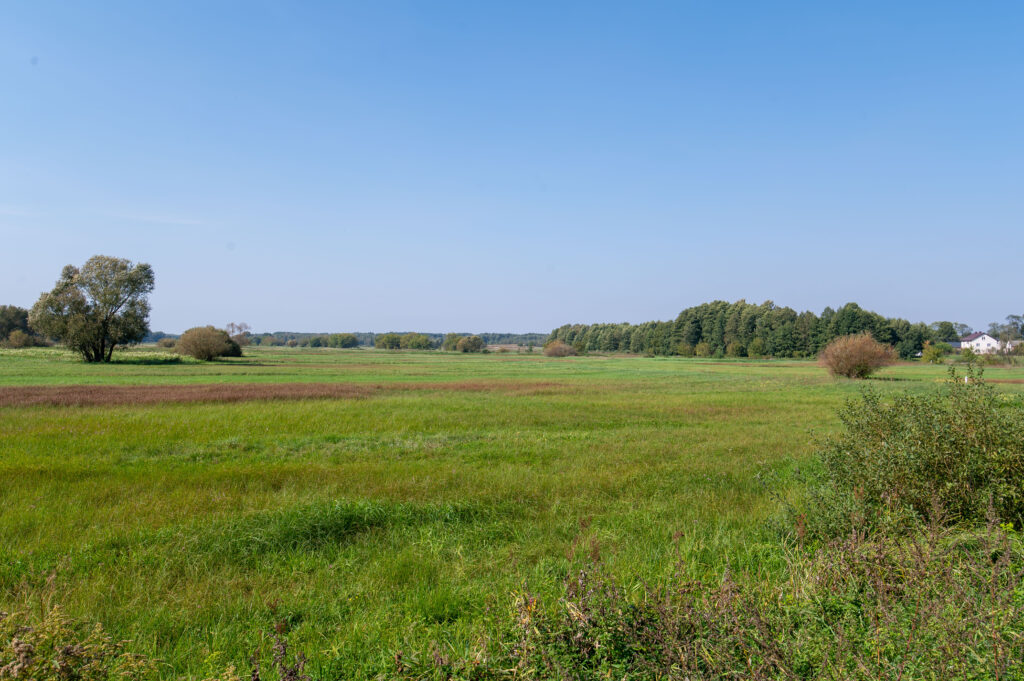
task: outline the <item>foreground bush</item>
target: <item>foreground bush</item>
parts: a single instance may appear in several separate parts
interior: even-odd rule
[[[842,376],[850,378],[865,378],[878,369],[896,362],[896,353],[892,347],[874,340],[869,333],[865,333],[843,336],[835,339],[824,348],[819,357],[820,364],[828,369],[833,376]]]
[[[34,621],[21,614],[0,613],[0,679],[30,679],[35,681],[70,680],[92,681],[157,679],[155,664],[145,658],[125,651],[125,642],[114,641],[99,625],[85,626],[70,619],[58,608],[53,608],[38,621]]]
[[[544,346],[543,353],[545,356],[552,357],[560,357],[573,356],[577,354],[576,348],[560,340],[554,340]]]
[[[398,659],[399,674],[413,678],[632,679],[690,680],[703,679],[1024,679],[1024,560],[1019,539],[993,525],[963,538],[937,529],[908,540],[881,537],[868,541],[857,535],[812,554],[799,550],[790,556],[789,581],[772,587],[754,579],[735,579],[727,573],[720,583],[710,585],[685,578],[680,570],[668,585],[621,588],[597,566],[591,571],[580,571],[567,579],[563,598],[548,605],[525,593],[517,598],[502,633],[485,641],[470,659],[451,659],[435,649],[429,653]]]
[[[844,427],[840,433],[824,441],[818,456],[819,465],[810,481],[807,505],[797,513],[808,530],[819,536],[839,536],[853,531],[902,530],[920,522],[983,523],[989,511],[1020,526],[1024,518],[1024,414],[1021,402],[1008,403],[983,382],[981,375],[970,370],[964,382],[953,368],[943,390],[926,395],[901,394],[886,402],[876,391],[866,390],[860,398],[849,402],[838,413]]]
[[[27,681],[143,681],[161,679],[156,661],[127,651],[128,641],[116,641],[98,624],[89,625],[70,619],[58,606],[38,618],[19,613],[0,612],[0,679],[23,679]],[[220,674],[204,681],[240,681],[244,678],[254,681],[311,681],[305,673],[306,659],[302,654],[290,655],[286,638],[274,633],[270,635],[270,650],[257,649],[249,660],[248,673],[243,676],[234,666],[229,666]],[[278,623],[275,628],[284,629],[283,623]]]
[[[221,357],[242,357],[242,352],[240,346],[232,340],[226,331],[210,326],[204,327],[195,327],[184,332],[177,342],[175,348],[178,353],[191,356],[200,360],[209,361]]]

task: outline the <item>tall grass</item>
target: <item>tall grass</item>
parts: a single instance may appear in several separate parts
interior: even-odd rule
[[[777,506],[754,477],[764,466],[783,472],[808,460],[812,433],[825,434],[839,426],[834,411],[858,386],[834,382],[811,362],[772,362],[591,356],[550,359],[535,355],[471,355],[413,352],[256,350],[235,361],[147,365],[144,351],[109,366],[87,366],[54,349],[0,351],[0,385],[352,382],[356,384],[537,381],[551,386],[525,395],[499,390],[388,390],[357,400],[0,408],[0,610],[40,615],[58,604],[75,621],[102,622],[110,637],[159,662],[160,676],[202,678],[222,673],[229,664],[245,671],[256,648],[272,659],[270,632],[283,620],[292,654],[310,658],[303,673],[319,678],[366,678],[395,673],[394,651],[427,650],[435,639],[450,659],[467,658],[503,618],[511,594],[529,583],[532,594],[549,601],[562,595],[562,580],[596,542],[607,574],[634,584],[664,582],[684,555],[687,577],[715,585],[726,569],[772,585],[785,579],[788,566],[766,521]],[[944,376],[936,366],[902,365],[882,370],[877,389],[929,393]],[[990,374],[1010,381],[1024,376],[1021,369],[992,369]],[[998,384],[998,395],[1019,394],[1024,385]]]

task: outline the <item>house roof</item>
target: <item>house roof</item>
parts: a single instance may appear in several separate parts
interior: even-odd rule
[[[984,332],[975,332],[960,339],[961,343],[973,341],[977,339],[988,334]]]

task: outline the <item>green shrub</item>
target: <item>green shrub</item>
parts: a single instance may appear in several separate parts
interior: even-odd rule
[[[456,350],[460,352],[469,353],[476,353],[486,351],[486,345],[481,336],[473,335],[471,336],[466,336],[459,339],[456,344]]]
[[[420,333],[409,333],[400,336],[400,347],[403,349],[413,349],[428,350],[433,348],[433,343],[428,335]]]
[[[849,401],[839,414],[844,429],[824,442],[818,454],[818,466],[812,476],[805,507],[798,514],[809,531],[818,536],[840,536],[854,530],[871,532],[889,527],[903,528],[921,522],[981,522],[989,512],[1018,525],[1024,517],[1024,411],[1019,404],[1005,403],[972,368],[964,381],[953,368],[943,390],[926,395],[899,394],[887,402],[874,390],[865,390],[859,399]]]
[[[874,340],[868,332],[839,337],[833,340],[822,351],[818,362],[834,376],[841,376],[851,378],[865,378],[878,369],[896,362],[896,353],[892,347]]]
[[[331,334],[329,338],[329,346],[333,348],[353,348],[358,346],[358,339],[353,333],[341,333],[339,334]]]
[[[740,343],[734,341],[728,344],[725,351],[726,356],[735,358],[739,357],[743,357],[747,355],[747,352],[744,346]]]
[[[375,339],[375,347],[379,349],[399,349],[401,346],[401,337],[396,333],[387,333],[379,335]]]
[[[922,350],[922,361],[933,364],[942,364],[945,360],[945,356],[952,353],[952,349],[950,345],[943,342],[933,343],[930,341],[926,341]]]
[[[9,334],[6,340],[2,344],[3,347],[14,349],[18,349],[32,347],[36,345],[36,339],[29,334],[17,328]]]
[[[747,351],[748,357],[762,357],[765,353],[765,346],[764,341],[760,338],[755,338],[751,341]]]
[[[1024,673],[1024,561],[1019,538],[993,525],[966,537],[938,530],[906,539],[883,536],[869,540],[857,535],[812,553],[800,549],[788,553],[788,580],[781,584],[726,573],[720,582],[709,584],[687,578],[681,569],[663,585],[631,584],[628,589],[615,582],[599,563],[566,578],[563,598],[548,604],[527,593],[516,596],[511,613],[467,658],[448,657],[436,646],[427,654],[396,656],[396,677],[480,679],[656,679],[684,681],[702,679],[1020,679]]]
[[[680,356],[687,357],[692,357],[694,354],[694,347],[684,341],[678,344],[676,350],[676,354]]]
[[[710,344],[706,342],[698,342],[694,348],[694,355],[698,357],[710,357],[712,354],[712,352]]]

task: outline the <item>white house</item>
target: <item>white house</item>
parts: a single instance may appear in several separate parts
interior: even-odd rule
[[[974,352],[980,354],[995,353],[1001,349],[1001,342],[987,333],[981,332],[976,332],[962,338],[959,343],[960,349],[970,348]],[[1013,349],[1023,341],[1015,340],[1008,343],[1009,349]]]

